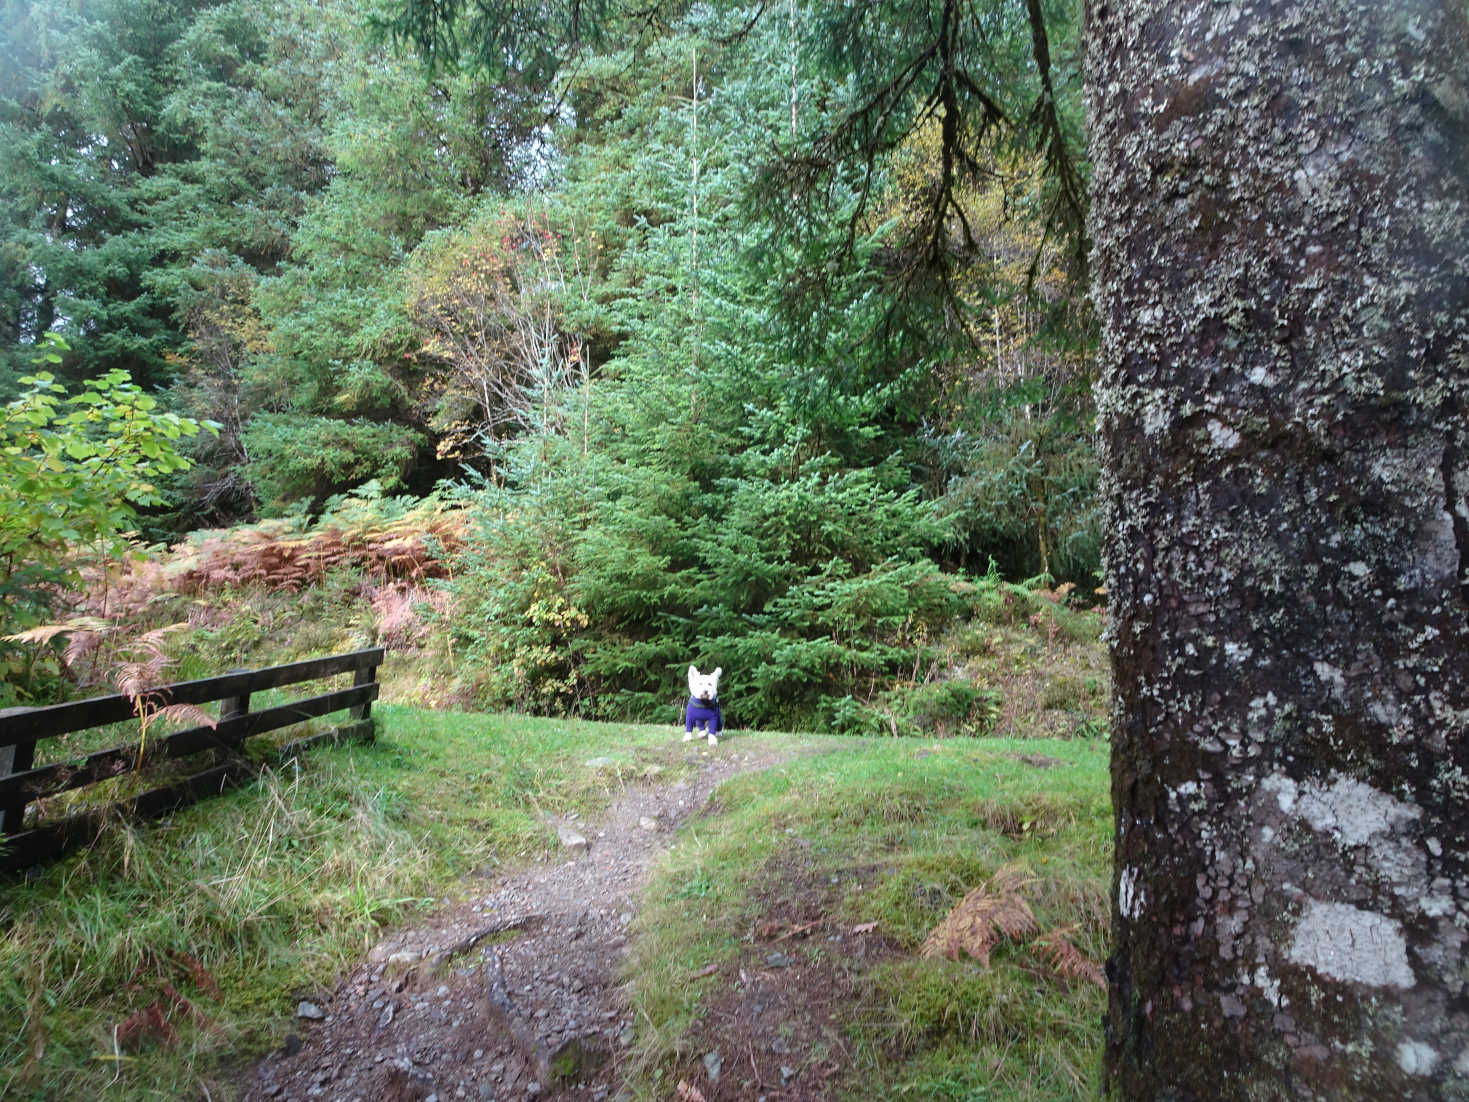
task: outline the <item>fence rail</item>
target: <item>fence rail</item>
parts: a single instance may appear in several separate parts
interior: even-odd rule
[[[0,712],[0,870],[12,871],[46,860],[95,835],[104,821],[115,814],[154,817],[241,783],[257,773],[242,755],[243,742],[252,736],[350,708],[350,722],[329,732],[289,744],[278,753],[285,757],[318,743],[351,738],[371,741],[373,730],[370,709],[380,690],[375,675],[384,657],[383,648],[370,648],[345,654],[163,686],[146,695],[148,708],[220,701],[220,716],[216,726],[203,725],[88,754],[76,760],[34,766],[36,746],[47,738],[137,719],[137,701],[126,695],[103,696],[41,708],[18,708]],[[101,808],[25,827],[25,810],[31,802],[144,769],[149,764],[212,751],[212,766],[189,777]],[[248,707],[253,693],[351,672],[352,686],[253,712]]]

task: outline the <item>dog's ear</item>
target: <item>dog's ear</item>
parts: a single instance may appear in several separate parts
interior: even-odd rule
[[[716,668],[710,676],[711,676],[717,681],[722,674],[722,668]]]
[[[692,678],[699,676],[699,674],[696,666],[690,665],[688,672],[688,676]]]

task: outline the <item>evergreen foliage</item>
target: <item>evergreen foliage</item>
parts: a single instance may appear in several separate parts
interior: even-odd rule
[[[462,650],[483,649],[484,704],[566,707],[597,715],[672,718],[682,697],[682,671],[689,662],[717,661],[731,671],[725,689],[735,722],[764,725],[827,722],[855,686],[865,693],[922,663],[923,641],[958,611],[951,583],[927,557],[947,531],[909,481],[900,427],[913,405],[916,376],[866,337],[880,324],[883,304],[859,267],[823,313],[818,331],[782,339],[778,322],[780,267],[800,260],[739,233],[740,199],[753,157],[749,116],[780,111],[780,84],[737,83],[727,98],[703,90],[705,144],[692,153],[680,141],[692,132],[694,103],[667,96],[668,80],[647,87],[632,135],[645,159],[700,158],[699,222],[666,166],[637,195],[642,237],[622,254],[626,290],[607,306],[628,332],[598,378],[596,445],[584,456],[562,434],[533,434],[515,442],[505,483],[480,492],[479,510],[498,519],[477,540],[473,568],[462,571]],[[676,73],[704,44],[693,34],[681,49],[672,44],[657,60]],[[705,73],[731,63],[712,50]]]
[[[220,429],[182,442],[191,464],[163,474],[147,525],[151,537],[264,517],[315,514],[353,486],[420,496],[446,476],[473,517],[443,581],[462,689],[484,707],[672,719],[689,661],[724,665],[733,722],[864,730],[983,729],[991,703],[942,684],[932,645],[967,610],[965,571],[1090,582],[1099,559],[1088,357],[1093,338],[1079,283],[1074,13],[1044,5],[701,5],[682,13],[619,4],[434,6],[395,0],[223,0],[86,0],[65,12],[21,4],[0,35],[18,63],[1,88],[0,394],[10,391],[44,327],[62,328],[74,348],[57,373],[89,381],[129,366],[161,407]]]
[[[180,344],[166,305],[148,291],[147,279],[161,252],[146,212],[157,176],[191,153],[187,138],[157,124],[174,81],[168,55],[196,7],[190,0],[99,0],[75,6],[12,2],[6,5],[0,48],[9,62],[0,72],[0,236],[7,315],[0,323],[6,345],[0,387],[11,386],[29,358],[26,348],[50,330],[69,338],[72,348],[61,370],[73,381],[120,368],[146,386],[167,378],[165,357]]]
[[[318,505],[336,486],[376,482],[389,492],[399,489],[419,437],[405,426],[285,413],[281,414],[262,413],[253,418],[241,441],[251,455],[249,474],[265,502],[281,507],[302,499]]]

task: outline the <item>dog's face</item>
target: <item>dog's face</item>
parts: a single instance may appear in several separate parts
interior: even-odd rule
[[[690,693],[696,699],[708,701],[717,698],[717,691],[718,681],[722,673],[722,668],[717,668],[709,674],[701,674],[695,666],[691,665],[688,670],[688,678]]]

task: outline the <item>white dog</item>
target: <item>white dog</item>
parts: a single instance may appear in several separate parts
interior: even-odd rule
[[[708,745],[717,745],[719,732],[722,728],[722,710],[718,700],[718,683],[723,668],[716,668],[711,674],[701,674],[695,666],[691,665],[688,670],[690,697],[685,710],[685,733],[683,741],[692,741],[696,727],[707,731]]]

